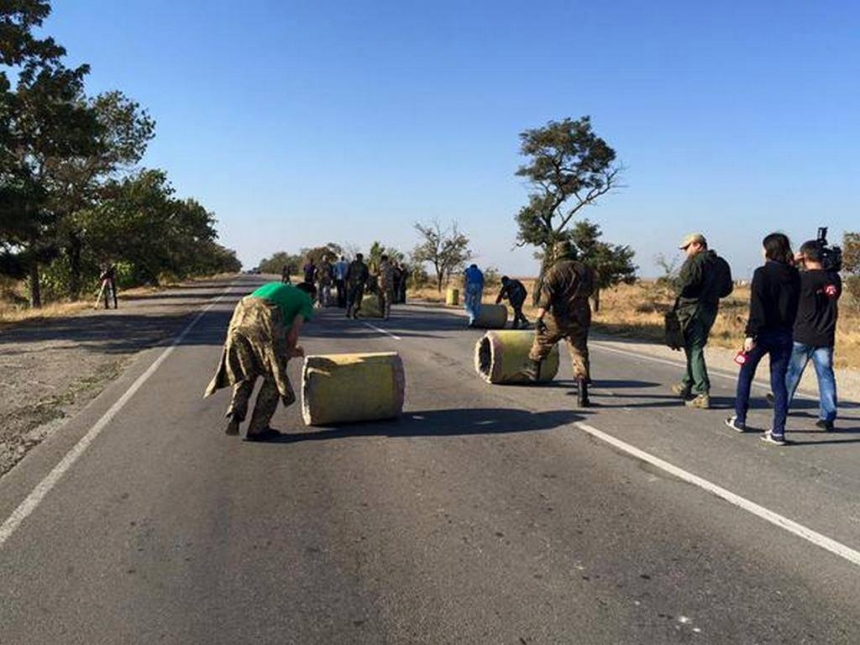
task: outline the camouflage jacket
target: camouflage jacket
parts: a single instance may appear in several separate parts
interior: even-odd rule
[[[585,308],[589,308],[588,299],[594,292],[596,281],[596,276],[594,270],[581,262],[573,260],[563,260],[554,264],[546,273],[540,295],[539,306],[549,311],[556,317],[562,319],[573,318],[573,314]]]

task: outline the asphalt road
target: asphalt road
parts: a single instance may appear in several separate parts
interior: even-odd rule
[[[460,313],[419,305],[395,308],[395,318],[369,326],[328,309],[306,328],[306,352],[399,351],[408,380],[405,410],[401,420],[324,429],[304,427],[298,406],[279,410],[272,424],[288,434],[278,443],[250,443],[223,434],[227,390],[205,401],[200,397],[215,367],[232,306],[260,280],[248,277],[188,293],[214,303],[173,347],[149,350],[62,431],[30,453],[0,484],[0,643],[859,643],[860,635],[860,540],[860,408],[844,407],[843,431],[829,434],[814,429],[815,403],[803,400],[788,424],[793,446],[777,448],[722,426],[735,387],[731,374],[713,374],[715,410],[687,410],[668,393],[679,366],[592,342],[595,408],[578,411],[566,353],[556,382],[545,386],[490,386],[473,372],[473,348],[481,332],[466,329]],[[765,428],[769,411],[763,408],[753,413],[751,423]],[[289,373],[298,386],[301,362],[293,361]]]

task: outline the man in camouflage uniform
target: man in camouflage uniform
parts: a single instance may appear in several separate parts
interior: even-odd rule
[[[325,308],[330,306],[331,302],[331,289],[333,282],[333,266],[329,260],[328,256],[324,256],[321,261],[318,267],[316,276],[317,280],[318,302],[321,307]]]
[[[206,390],[204,399],[223,387],[233,386],[233,396],[226,415],[228,419],[227,434],[238,435],[240,424],[246,418],[249,400],[258,376],[264,380],[257,396],[252,416],[245,436],[246,441],[263,441],[277,438],[281,433],[270,428],[269,424],[276,410],[279,397],[287,407],[297,400],[287,374],[287,363],[290,358],[302,356],[304,351],[297,344],[302,324],[312,316],[315,290],[312,284],[302,283],[295,286],[272,281],[264,285],[239,301],[232,317],[217,371]]]
[[[390,262],[387,255],[382,255],[378,269],[378,296],[380,313],[385,320],[390,318],[391,305],[395,298],[394,268]]]
[[[367,266],[363,261],[363,253],[357,253],[354,260],[350,263],[346,274],[347,296],[347,309],[346,316],[349,318],[355,318],[359,312],[364,294],[365,286],[369,276],[369,271]]]
[[[539,380],[541,363],[548,356],[554,345],[562,339],[566,339],[572,360],[574,375],[578,385],[577,404],[581,407],[588,407],[590,403],[587,390],[590,379],[590,370],[587,340],[591,319],[589,300],[595,289],[596,278],[594,270],[575,259],[575,253],[569,241],[557,242],[553,249],[554,264],[546,273],[540,294],[539,307],[535,323],[536,331],[525,372],[533,381]]]

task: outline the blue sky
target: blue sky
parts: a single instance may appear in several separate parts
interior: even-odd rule
[[[408,252],[418,242],[414,222],[455,221],[470,237],[478,262],[518,276],[537,272],[531,249],[515,249],[515,214],[527,200],[528,187],[514,173],[521,162],[518,133],[553,120],[590,115],[596,132],[615,148],[626,168],[623,188],[582,213],[602,226],[605,241],[633,246],[642,275],[656,275],[655,255],[676,256],[677,241],[688,231],[702,230],[742,277],[759,263],[760,240],[766,233],[782,229],[798,244],[827,224],[835,241],[846,230],[860,230],[860,4],[844,1],[587,2],[550,0],[540,3],[477,0],[375,1],[76,0],[56,3],[44,29],[68,49],[70,63],[90,63],[89,93],[118,88],[147,108],[157,122],[157,133],[143,164],[165,169],[180,196],[194,196],[217,215],[221,243],[236,250],[247,268],[275,252],[333,242],[367,249],[374,239]]]

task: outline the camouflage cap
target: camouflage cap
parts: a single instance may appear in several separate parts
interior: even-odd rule
[[[679,249],[684,250],[692,244],[697,243],[704,245],[707,245],[706,239],[703,234],[696,232],[698,233],[692,233],[685,236],[679,246]]]

